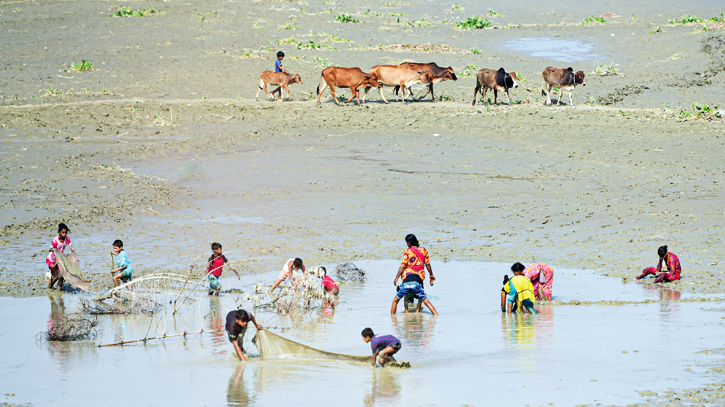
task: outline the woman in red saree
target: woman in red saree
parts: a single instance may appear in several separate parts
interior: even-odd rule
[[[394,281],[394,285],[397,286],[398,275],[402,272],[402,279],[404,280],[409,273],[417,274],[424,283],[426,276],[425,269],[427,268],[428,272],[430,275],[430,285],[432,286],[436,279],[433,275],[432,269],[430,263],[428,251],[425,247],[420,247],[418,240],[414,234],[408,234],[405,239],[408,246],[408,248],[404,253],[398,273]]]

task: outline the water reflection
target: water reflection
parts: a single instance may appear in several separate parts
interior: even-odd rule
[[[403,313],[401,314],[393,314],[391,317],[394,328],[395,334],[402,342],[411,346],[421,347],[423,349],[427,349],[431,348],[432,334],[433,333],[437,318],[421,313]]]
[[[375,368],[370,370],[372,371],[372,381],[370,389],[364,396],[364,406],[383,405],[400,405],[400,386],[398,380],[398,370],[390,368]]]
[[[251,397],[244,380],[243,381],[243,376],[248,366],[246,363],[240,363],[238,367],[231,377],[230,376],[227,392],[227,402],[229,406],[247,406],[255,399]],[[252,391],[253,395],[256,392]]]
[[[228,342],[225,330],[224,332],[226,315],[223,311],[219,297],[213,296],[209,298],[209,313],[204,318],[206,322],[205,324],[206,328],[204,329],[210,331],[213,353],[217,355],[226,354],[225,342]]]

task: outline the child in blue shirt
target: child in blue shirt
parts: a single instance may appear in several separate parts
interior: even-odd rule
[[[117,239],[113,243],[113,249],[110,254],[117,256],[117,268],[111,271],[115,286],[120,286],[121,282],[126,283],[132,281],[132,269],[130,261],[123,247],[123,242]]]
[[[289,75],[289,73],[286,69],[282,67],[282,60],[284,59],[285,55],[283,51],[278,51],[277,54],[277,58],[275,61],[275,72],[277,73],[282,72]],[[281,87],[278,87],[272,91],[270,95],[275,95],[273,94],[278,93],[279,95],[277,100],[282,101],[282,92]]]
[[[377,357],[380,354],[380,359],[378,362],[383,368],[386,362],[391,361],[395,362],[393,355],[401,349],[401,341],[392,335],[375,335],[372,329],[368,327],[362,331],[362,336],[364,341],[371,344],[371,348],[373,353],[372,358],[372,365],[375,366]]]

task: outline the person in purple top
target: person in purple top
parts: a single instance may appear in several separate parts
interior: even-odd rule
[[[401,348],[401,341],[392,335],[375,335],[372,329],[368,327],[362,331],[362,336],[364,341],[371,344],[371,348],[373,353],[372,358],[372,365],[375,366],[379,354],[381,358],[378,362],[383,368],[387,361],[391,361],[396,362],[392,355],[398,352]]]

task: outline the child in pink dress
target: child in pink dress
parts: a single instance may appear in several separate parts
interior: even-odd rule
[[[66,235],[71,232],[68,227],[63,223],[60,223],[58,227],[58,236],[51,241],[50,252],[46,258],[46,262],[51,272],[50,282],[47,288],[52,289],[57,280],[58,284],[58,290],[62,290],[64,279],[60,274],[60,272],[55,254],[53,248],[62,254],[67,247],[70,247],[72,253],[74,253],[70,238]]]

